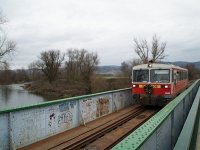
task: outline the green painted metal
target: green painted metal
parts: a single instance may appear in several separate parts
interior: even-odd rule
[[[34,104],[23,106],[16,107],[10,108],[11,107],[0,110],[0,114],[16,111],[27,109],[31,108],[40,107],[48,106],[56,104],[63,102],[70,101],[74,101],[78,99],[91,98],[89,97],[99,96],[104,94],[108,94],[116,92],[124,91],[129,90],[131,90],[131,88],[123,88],[125,89],[121,89],[109,91],[98,93],[91,94],[87,95],[79,96],[69,98],[65,98],[51,101],[45,102],[41,102]]]
[[[196,137],[195,144],[195,148],[192,148],[198,150],[200,149],[200,109],[198,108],[197,120],[196,121],[195,125],[196,125],[194,133],[195,131],[196,133]],[[191,146],[193,144],[192,142]]]
[[[196,144],[196,136],[195,125],[198,125],[198,122],[196,121],[200,120],[197,118],[200,116],[196,115],[199,113],[197,113],[199,109],[200,93],[200,87],[195,98],[195,99],[189,113],[184,125],[182,131],[174,148],[176,150],[185,150],[194,149],[194,148]]]
[[[138,149],[142,146],[144,142],[146,142],[149,138],[161,125],[168,117],[170,114],[174,109],[189,93],[195,86],[199,81],[200,80],[197,80],[186,90],[172,101],[161,110],[157,113],[151,118],[141,126],[128,136],[114,147],[113,146],[112,150],[133,150]]]

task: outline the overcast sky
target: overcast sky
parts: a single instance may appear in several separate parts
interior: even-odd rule
[[[8,18],[8,23],[4,27],[10,39],[14,40],[17,44],[17,51],[11,61],[11,68],[26,68],[32,62],[37,59],[41,51],[44,51],[50,49],[59,49],[64,52],[69,48],[83,48],[93,52],[97,52],[100,58],[100,65],[119,65],[124,61],[137,57],[134,51],[133,39],[136,38],[140,39],[145,38],[150,41],[153,34],[157,34],[160,37],[161,41],[167,41],[166,52],[168,56],[164,61],[200,61],[200,0],[112,0],[0,0],[0,8],[5,16]]]

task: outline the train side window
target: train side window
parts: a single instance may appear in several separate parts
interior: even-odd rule
[[[177,80],[177,71],[175,70],[173,70],[173,82],[176,82]]]
[[[181,71],[173,70],[172,77],[172,81],[175,82],[187,79],[188,77],[188,72],[186,71]]]
[[[180,79],[180,73],[181,72],[177,71],[177,81],[181,80]]]
[[[182,70],[182,80],[184,80],[184,72]]]
[[[184,74],[184,79],[187,79],[187,71],[185,71]]]
[[[181,70],[180,75],[181,80],[183,80],[183,70],[182,72]]]
[[[188,71],[183,72],[185,73],[185,79],[188,79]]]

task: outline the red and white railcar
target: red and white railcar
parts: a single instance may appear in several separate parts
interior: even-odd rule
[[[188,84],[188,70],[174,65],[168,64],[162,64],[151,63],[147,64],[144,64],[136,66],[133,67],[132,72],[132,89],[133,97],[138,101],[143,104],[148,105],[160,105],[162,106],[182,92],[183,90],[187,88]]]

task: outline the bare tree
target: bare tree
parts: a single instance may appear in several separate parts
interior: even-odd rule
[[[8,84],[12,82],[11,77],[11,72],[10,68],[9,63],[5,62],[3,66],[2,64],[0,67],[0,83],[3,84]]]
[[[7,21],[3,14],[1,10],[0,11],[0,24],[3,24]]]
[[[63,62],[64,58],[64,54],[61,54],[59,50],[50,50],[48,51],[42,52],[40,55],[39,59],[36,63],[36,65],[44,74],[48,79],[49,83],[52,83],[56,78],[58,74],[58,72],[62,62]]]
[[[30,79],[28,75],[28,71],[26,69],[23,68],[15,70],[15,78],[16,82],[26,82],[30,81]]]
[[[142,64],[142,61],[139,59],[134,58],[131,60],[127,62],[129,63],[131,67],[141,64]]]
[[[194,65],[196,64],[190,63],[188,64],[184,67],[188,69],[188,76],[189,80],[192,80],[200,78],[200,70]]]
[[[121,71],[123,75],[123,76],[128,77],[130,77],[132,71],[132,67],[143,63],[142,62],[140,59],[133,59],[131,60],[125,61],[121,63]]]
[[[0,9],[0,63],[5,65],[5,63],[8,63],[4,60],[3,59],[5,56],[10,54],[14,52],[16,48],[16,43],[14,41],[10,40],[9,41],[5,33],[2,28],[2,26],[5,22],[6,24],[6,20],[1,11]]]
[[[148,42],[145,40],[138,41],[135,37],[134,41],[135,45],[135,51],[143,62],[144,63],[148,63],[149,55],[149,49]]]
[[[66,66],[67,78],[70,80],[81,80],[86,84],[87,88],[86,92],[89,93],[91,93],[91,78],[97,68],[97,66],[99,63],[99,59],[97,53],[92,53],[94,52],[89,53],[88,51],[84,49],[80,50],[76,49],[69,49],[67,53],[68,59],[66,62]]]
[[[163,60],[166,56],[165,53],[166,42],[162,42],[162,44],[159,39],[156,35],[157,34],[155,34],[152,39],[152,47],[151,51],[152,57],[152,61],[154,62]]]
[[[83,60],[80,70],[82,75],[83,75],[84,82],[87,83],[87,93],[91,93],[92,89],[91,84],[92,81],[91,80],[92,75],[93,75],[95,70],[97,69],[97,65],[99,64],[99,59],[97,53],[87,53],[87,52],[83,54],[86,54],[82,56],[82,60]]]
[[[80,69],[79,69],[81,62],[81,57],[80,59],[81,53],[80,55],[80,50],[76,49],[68,49],[67,53],[66,54],[68,58],[68,59],[65,64],[66,65],[67,79],[70,80],[79,80],[80,76]]]
[[[158,62],[162,60],[166,57],[165,52],[166,42],[160,42],[160,41],[156,34],[154,36],[153,34],[151,45],[151,49],[150,47],[147,41],[147,40],[143,39],[145,40],[140,40],[139,42],[139,40],[135,38],[134,41],[135,47],[135,51],[141,60],[144,64],[149,62],[150,61],[154,62]]]
[[[42,74],[40,70],[38,69],[37,64],[36,62],[31,62],[33,63],[30,63],[28,67],[29,73],[29,77],[31,81],[37,80],[41,77],[41,73]]]
[[[125,77],[129,77],[131,73],[131,69],[129,68],[131,68],[130,64],[127,63],[129,62],[125,62],[125,61],[121,63],[121,71],[123,76]]]

